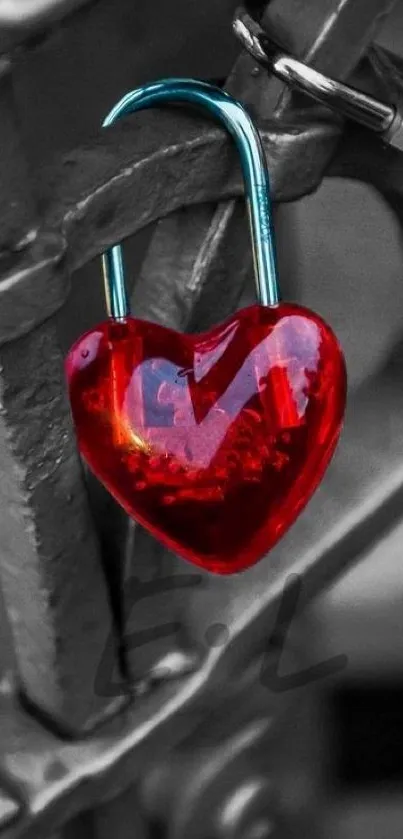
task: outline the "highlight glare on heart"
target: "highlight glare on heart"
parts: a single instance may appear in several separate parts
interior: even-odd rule
[[[182,557],[210,571],[228,575],[253,565],[273,547],[299,515],[321,480],[334,451],[339,436],[345,408],[346,380],[344,359],[338,343],[329,326],[316,314],[298,305],[279,302],[278,285],[266,162],[258,133],[242,106],[221,90],[192,80],[171,80],[150,84],[125,96],[104,122],[109,125],[126,112],[170,100],[201,104],[222,121],[234,137],[240,152],[249,209],[259,304],[237,312],[224,323],[201,335],[186,335],[130,316],[120,246],[116,246],[103,257],[110,318],[80,338],[71,349],[66,360],[66,372],[79,449],[92,470],[127,512]]]

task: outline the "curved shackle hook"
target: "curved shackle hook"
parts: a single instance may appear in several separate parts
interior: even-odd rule
[[[113,108],[103,122],[103,127],[110,126],[126,114],[168,102],[181,102],[203,107],[222,124],[234,138],[241,160],[251,235],[256,288],[259,301],[262,305],[275,306],[279,301],[279,289],[267,165],[261,139],[251,119],[241,104],[221,89],[200,81],[187,79],[170,79],[150,83],[126,94]],[[125,284],[121,245],[115,245],[102,256],[106,298],[109,316],[115,319],[123,319],[130,315],[130,306]]]

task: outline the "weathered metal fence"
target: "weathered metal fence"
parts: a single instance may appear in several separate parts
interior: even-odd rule
[[[341,445],[327,476],[308,509],[271,556],[244,575],[216,579],[187,567],[126,518],[83,471],[77,454],[67,399],[56,319],[67,298],[71,274],[112,244],[157,221],[147,255],[133,290],[133,312],[181,329],[202,329],[232,311],[244,293],[250,272],[250,253],[237,158],[222,130],[182,111],[144,112],[105,132],[31,178],[26,161],[13,89],[13,74],[22,44],[66,15],[67,27],[81,5],[82,25],[92,13],[91,2],[26,2],[0,4],[0,322],[0,570],[2,590],[13,640],[16,677],[4,677],[0,687],[0,828],[4,837],[49,835],[62,827],[66,836],[137,836],[212,837],[316,835],[314,738],[310,736],[314,708],[309,693],[283,693],[272,685],[277,638],[268,640],[285,591],[299,608],[361,553],[375,537],[401,515],[403,492],[402,427],[403,398],[397,375],[386,374],[351,399]],[[317,189],[324,176],[344,176],[372,183],[402,219],[403,167],[401,155],[375,137],[296,94],[257,68],[250,56],[240,54],[226,87],[249,107],[263,133],[275,202],[292,201]],[[387,99],[403,88],[403,61],[372,45],[378,27],[393,5],[392,0],[309,0],[271,0],[261,22],[289,51],[326,73]],[[295,649],[296,668],[305,654]]]

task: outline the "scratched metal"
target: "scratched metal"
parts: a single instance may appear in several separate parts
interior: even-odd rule
[[[13,110],[12,81],[3,77],[0,87],[0,139],[3,155],[0,164],[0,201],[9,204],[1,224],[6,234],[0,252],[0,291],[3,297],[0,348],[0,462],[2,479],[0,483],[0,579],[13,639],[19,680],[26,697],[44,715],[65,729],[76,732],[88,729],[116,707],[118,699],[110,700],[94,695],[94,676],[112,621],[106,586],[101,567],[98,546],[85,492],[65,388],[63,361],[54,324],[50,317],[69,289],[63,269],[64,242],[60,234],[36,233],[38,224],[18,135],[18,127]]]

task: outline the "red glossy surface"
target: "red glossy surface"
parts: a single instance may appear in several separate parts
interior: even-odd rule
[[[329,327],[314,313],[295,305],[285,304],[270,308],[255,306],[240,312],[205,335],[182,335],[151,323],[130,319],[120,324],[109,320],[82,337],[71,349],[66,364],[72,409],[80,450],[94,472],[129,513],[184,558],[217,573],[230,574],[250,566],[272,547],[296,518],[319,483],[334,451],[344,413],[346,386],[345,367],[339,346]]]

